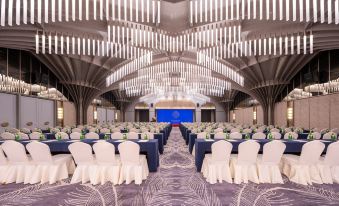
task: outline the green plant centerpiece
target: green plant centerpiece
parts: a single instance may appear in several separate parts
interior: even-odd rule
[[[209,135],[210,134],[206,133],[205,139],[209,139]]]
[[[148,140],[148,135],[146,133],[144,136],[144,140]]]
[[[245,139],[248,140],[250,139],[250,137],[249,133],[246,133],[245,135]]]
[[[331,134],[331,139],[332,141],[336,141],[337,139],[337,137],[335,133],[333,131]]]
[[[307,139],[310,141],[314,140],[314,135],[312,129],[308,135]]]
[[[268,134],[268,138],[269,140],[273,140],[273,135],[270,131]]]
[[[17,132],[15,135],[15,141],[19,141],[20,140],[20,136]]]
[[[84,140],[85,139],[85,135],[82,133],[81,132],[80,139],[80,140]]]
[[[127,140],[127,134],[125,132],[123,135],[123,140]]]
[[[104,137],[105,140],[109,140],[109,135],[107,134],[105,134]]]
[[[288,140],[293,140],[293,137],[291,133],[289,133],[288,136]]]
[[[60,141],[62,138],[60,132],[57,136],[57,140]]]
[[[42,133],[40,133],[39,140],[42,141],[45,139],[45,135]]]
[[[230,136],[228,132],[225,133],[225,138],[226,140],[230,139]]]

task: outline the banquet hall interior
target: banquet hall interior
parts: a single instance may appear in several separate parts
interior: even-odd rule
[[[174,205],[217,205],[339,205],[339,80],[339,0],[35,0],[0,0],[0,205],[122,205],[131,206],[148,205],[153,206]]]

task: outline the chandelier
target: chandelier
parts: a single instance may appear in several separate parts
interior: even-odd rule
[[[161,0],[80,0],[29,0],[30,4],[28,6],[28,0],[16,0],[15,5],[13,0],[2,0],[0,5],[1,7],[0,26],[6,26],[6,19],[8,26],[13,26],[13,20],[15,16],[15,25],[31,23],[31,24],[40,23],[47,23],[91,20],[110,21],[108,20],[129,21],[151,23],[160,23],[160,7]],[[6,17],[6,9],[8,14]],[[28,17],[28,10],[29,12],[29,20]]]
[[[309,22],[313,21],[314,23],[318,22],[331,24],[332,23],[339,24],[339,0],[258,0],[190,0],[190,15],[189,20],[191,24],[196,23],[203,23],[226,20],[258,20],[269,20]],[[334,17],[333,14],[333,9],[334,11]]]

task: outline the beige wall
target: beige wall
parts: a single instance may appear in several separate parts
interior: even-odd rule
[[[264,124],[264,119],[262,106],[257,106],[257,124]]]
[[[73,102],[66,102],[66,100],[63,104],[64,110],[64,125],[67,126],[65,125],[71,126],[76,124],[76,111],[75,106]]]
[[[249,108],[244,108],[235,110],[236,119],[236,123],[241,124],[248,124],[252,125],[253,123],[253,107],[247,107]]]
[[[275,115],[274,120],[274,124],[277,125],[282,126],[286,126],[287,124],[287,102],[283,101],[285,102],[280,102],[275,104],[275,109],[274,113]]]

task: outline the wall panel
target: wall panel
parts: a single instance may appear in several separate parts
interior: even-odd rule
[[[283,101],[285,102],[280,102],[275,104],[275,109],[274,113],[275,115],[274,120],[274,124],[277,125],[282,126],[286,126],[287,124],[287,102]]]
[[[73,102],[69,102],[65,101],[64,103],[63,101],[64,113],[64,124],[65,126],[69,126],[76,125],[76,111],[75,106]]]
[[[297,127],[309,128],[309,119],[310,115],[309,108],[309,99],[300,99],[302,100],[298,100],[294,101],[294,125]]]
[[[0,93],[0,124],[6,122],[10,123],[9,124],[8,128],[15,128],[16,126],[16,100],[17,96],[12,94],[10,94]],[[4,132],[4,128],[0,127],[0,132]]]

